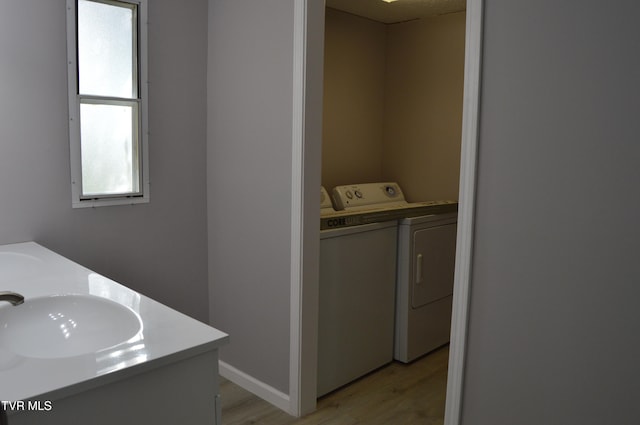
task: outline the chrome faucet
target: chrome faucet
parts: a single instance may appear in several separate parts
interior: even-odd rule
[[[0,301],[7,301],[11,303],[11,304],[15,306],[23,303],[24,301],[24,296],[21,295],[17,293],[5,291],[0,291]]]

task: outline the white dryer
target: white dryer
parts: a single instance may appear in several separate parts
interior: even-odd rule
[[[399,222],[398,243],[398,255],[394,359],[404,362],[409,362],[449,342],[450,335],[457,227],[457,212],[405,218]]]

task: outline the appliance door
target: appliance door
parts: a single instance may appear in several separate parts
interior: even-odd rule
[[[412,284],[411,307],[417,308],[451,295],[453,291],[455,263],[456,233],[456,223],[451,223],[417,230],[413,233],[412,248]]]

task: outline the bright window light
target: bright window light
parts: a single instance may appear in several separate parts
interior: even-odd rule
[[[148,202],[148,188],[146,78],[146,0],[67,0],[68,19],[69,84],[70,135],[73,206],[78,207],[125,204]]]

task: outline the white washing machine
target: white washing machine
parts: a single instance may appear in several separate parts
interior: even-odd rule
[[[362,223],[362,205],[344,211],[336,211],[328,207],[326,190],[321,189],[321,221],[328,225],[320,232],[319,327],[318,334],[318,376],[317,395],[322,396],[392,361],[394,346],[395,288],[397,250],[397,218]],[[368,202],[379,198],[378,194],[368,193],[378,189],[367,185],[360,193]],[[365,211],[370,212],[375,209],[373,201]],[[387,203],[388,196],[380,199]]]
[[[398,239],[398,257],[394,359],[404,362],[409,362],[449,342],[450,335],[457,227],[457,212],[413,217],[400,219]]]

